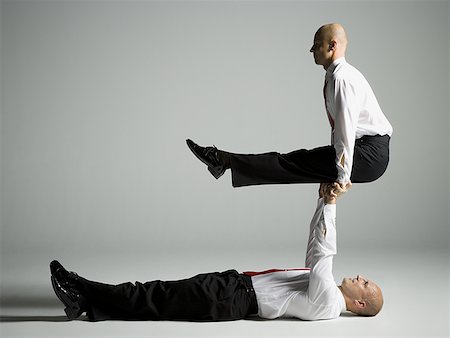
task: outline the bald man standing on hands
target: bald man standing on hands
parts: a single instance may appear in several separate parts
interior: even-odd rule
[[[326,71],[323,91],[326,110],[331,129],[331,145],[308,150],[302,149],[285,154],[274,152],[259,154],[237,154],[220,150],[215,147],[202,147],[188,139],[187,144],[196,157],[205,164],[212,175],[217,179],[229,168],[232,173],[232,183],[234,187],[269,184],[337,182],[344,187],[350,180],[354,183],[372,182],[382,176],[386,169],[389,161],[389,143],[393,129],[380,107],[376,98],[368,82],[360,72],[346,61],[345,56],[348,41],[346,32],[341,24],[328,24],[319,28],[314,37],[313,45],[310,50],[317,65],[321,65]]]

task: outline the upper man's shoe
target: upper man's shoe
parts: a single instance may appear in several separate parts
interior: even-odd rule
[[[186,143],[190,149],[199,160],[206,164],[210,173],[217,179],[221,177],[224,173],[226,169],[223,163],[221,163],[217,155],[219,150],[215,147],[203,147],[198,145],[191,140],[187,138]]]
[[[59,300],[64,304],[65,308],[64,310],[68,318],[72,320],[78,318],[85,310],[85,302],[77,287],[77,282],[78,276],[76,273],[67,271],[58,261],[53,261],[50,263],[51,279],[52,287]]]

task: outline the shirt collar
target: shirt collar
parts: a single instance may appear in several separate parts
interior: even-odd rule
[[[326,73],[326,77],[327,77],[331,76],[334,72],[338,65],[347,63],[345,57],[341,57],[337,59],[333,61],[333,62],[327,69]]]
[[[339,288],[338,297],[338,301],[341,307],[341,313],[345,312],[347,310],[345,298],[344,297],[341,290]]]

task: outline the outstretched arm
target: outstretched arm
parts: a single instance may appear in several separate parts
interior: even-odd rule
[[[306,267],[311,268],[321,258],[323,258],[326,246],[323,246],[325,239],[327,231],[327,222],[329,226],[331,223],[334,229],[335,215],[335,207],[325,207],[328,205],[335,205],[338,197],[339,197],[350,189],[351,185],[351,181],[344,187],[335,182],[336,183],[321,183],[319,189],[319,198],[315,212],[311,221],[309,238],[306,253]],[[334,248],[337,243],[331,243]],[[321,249],[323,250],[317,250],[317,248]],[[323,236],[320,236],[321,232]]]
[[[330,294],[335,286],[334,278],[332,272],[333,256],[337,253],[336,230],[336,225],[335,221],[336,213],[336,199],[344,193],[350,188],[351,183],[343,187],[337,183],[332,183],[328,184],[321,184],[319,191],[319,198],[316,210],[310,225],[310,232],[306,256],[306,267],[310,268],[310,275],[308,293],[309,301],[313,303],[326,303],[326,299]]]

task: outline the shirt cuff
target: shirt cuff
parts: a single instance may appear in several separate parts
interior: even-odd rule
[[[334,219],[336,216],[336,204],[325,204],[323,210],[324,218],[328,218]]]
[[[320,205],[325,205],[325,202],[324,197],[319,197],[317,201],[317,207],[322,206]]]
[[[348,174],[347,173],[344,168],[343,168],[338,164],[336,164],[337,169],[338,171],[338,175],[336,180],[338,183],[346,185],[350,180],[350,178]]]

